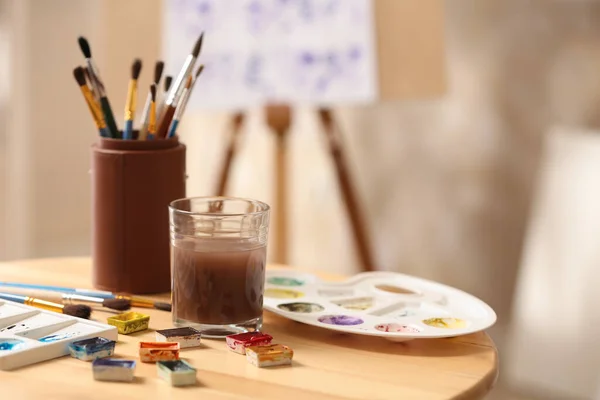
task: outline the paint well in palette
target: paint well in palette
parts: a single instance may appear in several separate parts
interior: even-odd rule
[[[285,277],[272,277],[267,280],[267,283],[275,285],[284,286],[302,286],[304,283],[304,281],[295,278]]]
[[[79,334],[79,332],[66,332],[68,333],[56,334],[50,335],[42,337],[43,338],[38,339],[40,342],[49,343],[73,337]]]
[[[358,298],[336,301],[332,302],[335,304],[346,309],[353,310],[363,311],[373,307],[374,303],[374,299],[371,297],[362,297]]]
[[[423,323],[429,326],[438,328],[453,329],[461,329],[467,327],[467,321],[457,318],[430,318],[422,321]]]
[[[324,307],[315,303],[298,302],[292,303],[281,304],[277,306],[279,309],[290,312],[303,313],[307,313],[320,312],[324,310]]]
[[[334,325],[348,326],[359,325],[365,322],[360,318],[354,316],[344,315],[327,315],[318,318],[318,321],[322,323]]]
[[[402,287],[394,285],[385,284],[381,284],[375,286],[378,290],[389,293],[396,294],[418,295],[418,293],[409,289]]]
[[[25,347],[27,345],[24,341],[16,339],[2,339],[4,340],[0,340],[0,351],[5,351],[18,350]]]
[[[288,298],[290,299],[303,297],[304,295],[305,294],[299,291],[288,289],[282,289],[270,288],[265,290],[265,295],[266,297],[275,298]]]
[[[379,331],[385,332],[406,333],[420,333],[422,329],[408,325],[399,324],[395,323],[389,323],[387,324],[380,324],[374,327]]]

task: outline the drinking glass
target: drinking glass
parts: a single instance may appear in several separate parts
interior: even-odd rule
[[[171,253],[172,299],[172,317],[174,326],[191,326],[201,331],[206,337],[223,337],[230,334],[258,330],[262,328],[263,299],[270,207],[262,202],[250,199],[223,197],[196,197],[175,200],[169,206]]]

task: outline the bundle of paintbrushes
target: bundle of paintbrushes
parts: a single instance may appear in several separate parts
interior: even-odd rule
[[[143,140],[166,139],[173,137],[176,133],[192,91],[199,76],[204,68],[201,64],[193,74],[194,66],[199,55],[204,35],[200,35],[191,52],[188,56],[174,81],[169,76],[165,77],[163,89],[160,89],[160,82],[165,64],[161,61],[156,62],[153,82],[150,87],[139,121],[139,129],[134,130],[134,122],[136,113],[138,89],[138,81],[142,68],[142,60],[134,59],[131,69],[131,75],[127,91],[123,130],[119,131],[99,70],[94,61],[88,41],[83,36],[78,39],[79,45],[85,58],[86,67],[76,67],[73,72],[76,81],[84,97],[101,137],[128,140]]]
[[[23,295],[63,304],[70,305],[74,304],[79,305],[100,306],[116,310],[126,310],[132,307],[149,308],[165,311],[171,311],[172,307],[170,303],[162,302],[135,296],[116,294],[111,292],[87,289],[80,289],[55,286],[15,283],[13,282],[0,282],[0,292],[9,293],[13,295]]]

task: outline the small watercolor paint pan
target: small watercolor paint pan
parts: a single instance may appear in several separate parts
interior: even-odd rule
[[[271,345],[255,346],[246,347],[246,358],[249,363],[258,367],[267,367],[284,365],[288,365],[292,363],[293,354],[294,354],[293,350],[287,346],[279,344],[269,344]]]
[[[107,318],[107,324],[117,327],[119,334],[130,334],[136,332],[143,331],[148,329],[149,325],[150,316],[148,315],[135,312],[132,311],[113,316]]]
[[[139,351],[140,360],[144,362],[171,361],[179,359],[180,344],[176,342],[172,343],[166,342],[140,342]]]
[[[201,345],[201,332],[193,328],[189,327],[182,327],[178,328],[160,330],[156,331],[156,342],[175,342],[179,343],[181,349],[188,348],[197,347]]]
[[[93,376],[96,381],[106,381],[129,382],[133,381],[136,364],[134,360],[115,359],[107,358],[101,358],[99,359],[95,359],[92,363]]]
[[[194,385],[196,382],[196,369],[184,360],[176,360],[172,361],[159,361],[156,363],[157,367],[158,376],[167,382],[172,386],[185,386]]]
[[[271,335],[256,331],[252,332],[248,332],[230,335],[226,337],[226,344],[229,349],[237,353],[242,354],[246,354],[246,348],[253,346],[267,345],[271,343],[272,339],[273,339]]]
[[[87,339],[75,341],[69,344],[69,349],[71,356],[83,361],[92,361],[99,358],[105,358],[113,356],[116,342],[102,337],[95,337]]]
[[[264,297],[264,308],[289,319],[326,329],[353,334],[383,337],[392,341],[403,341],[418,338],[439,338],[459,336],[485,330],[495,323],[496,315],[491,307],[476,297],[455,288],[435,282],[399,273],[378,271],[361,273],[340,282],[322,282],[317,276],[290,269],[279,269],[266,271]]]

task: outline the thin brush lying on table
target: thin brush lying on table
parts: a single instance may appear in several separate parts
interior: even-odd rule
[[[83,289],[46,285],[25,284],[9,282],[0,282],[0,288],[5,287],[19,288],[41,290],[51,291],[63,293],[76,294],[105,299],[122,299],[129,300],[132,307],[153,308],[165,311],[171,311],[171,304],[133,296],[116,294],[106,291],[100,291],[89,289]]]
[[[64,305],[34,298],[27,296],[16,295],[7,293],[0,293],[0,299],[11,301],[50,311],[69,315],[85,319],[89,319],[91,315],[91,307],[84,305]]]
[[[17,287],[1,287],[2,293],[17,295],[26,296],[42,300],[65,305],[78,305],[98,306],[120,311],[131,309],[131,301],[126,299],[110,298],[103,298],[71,293],[64,293],[55,291],[36,289]]]

